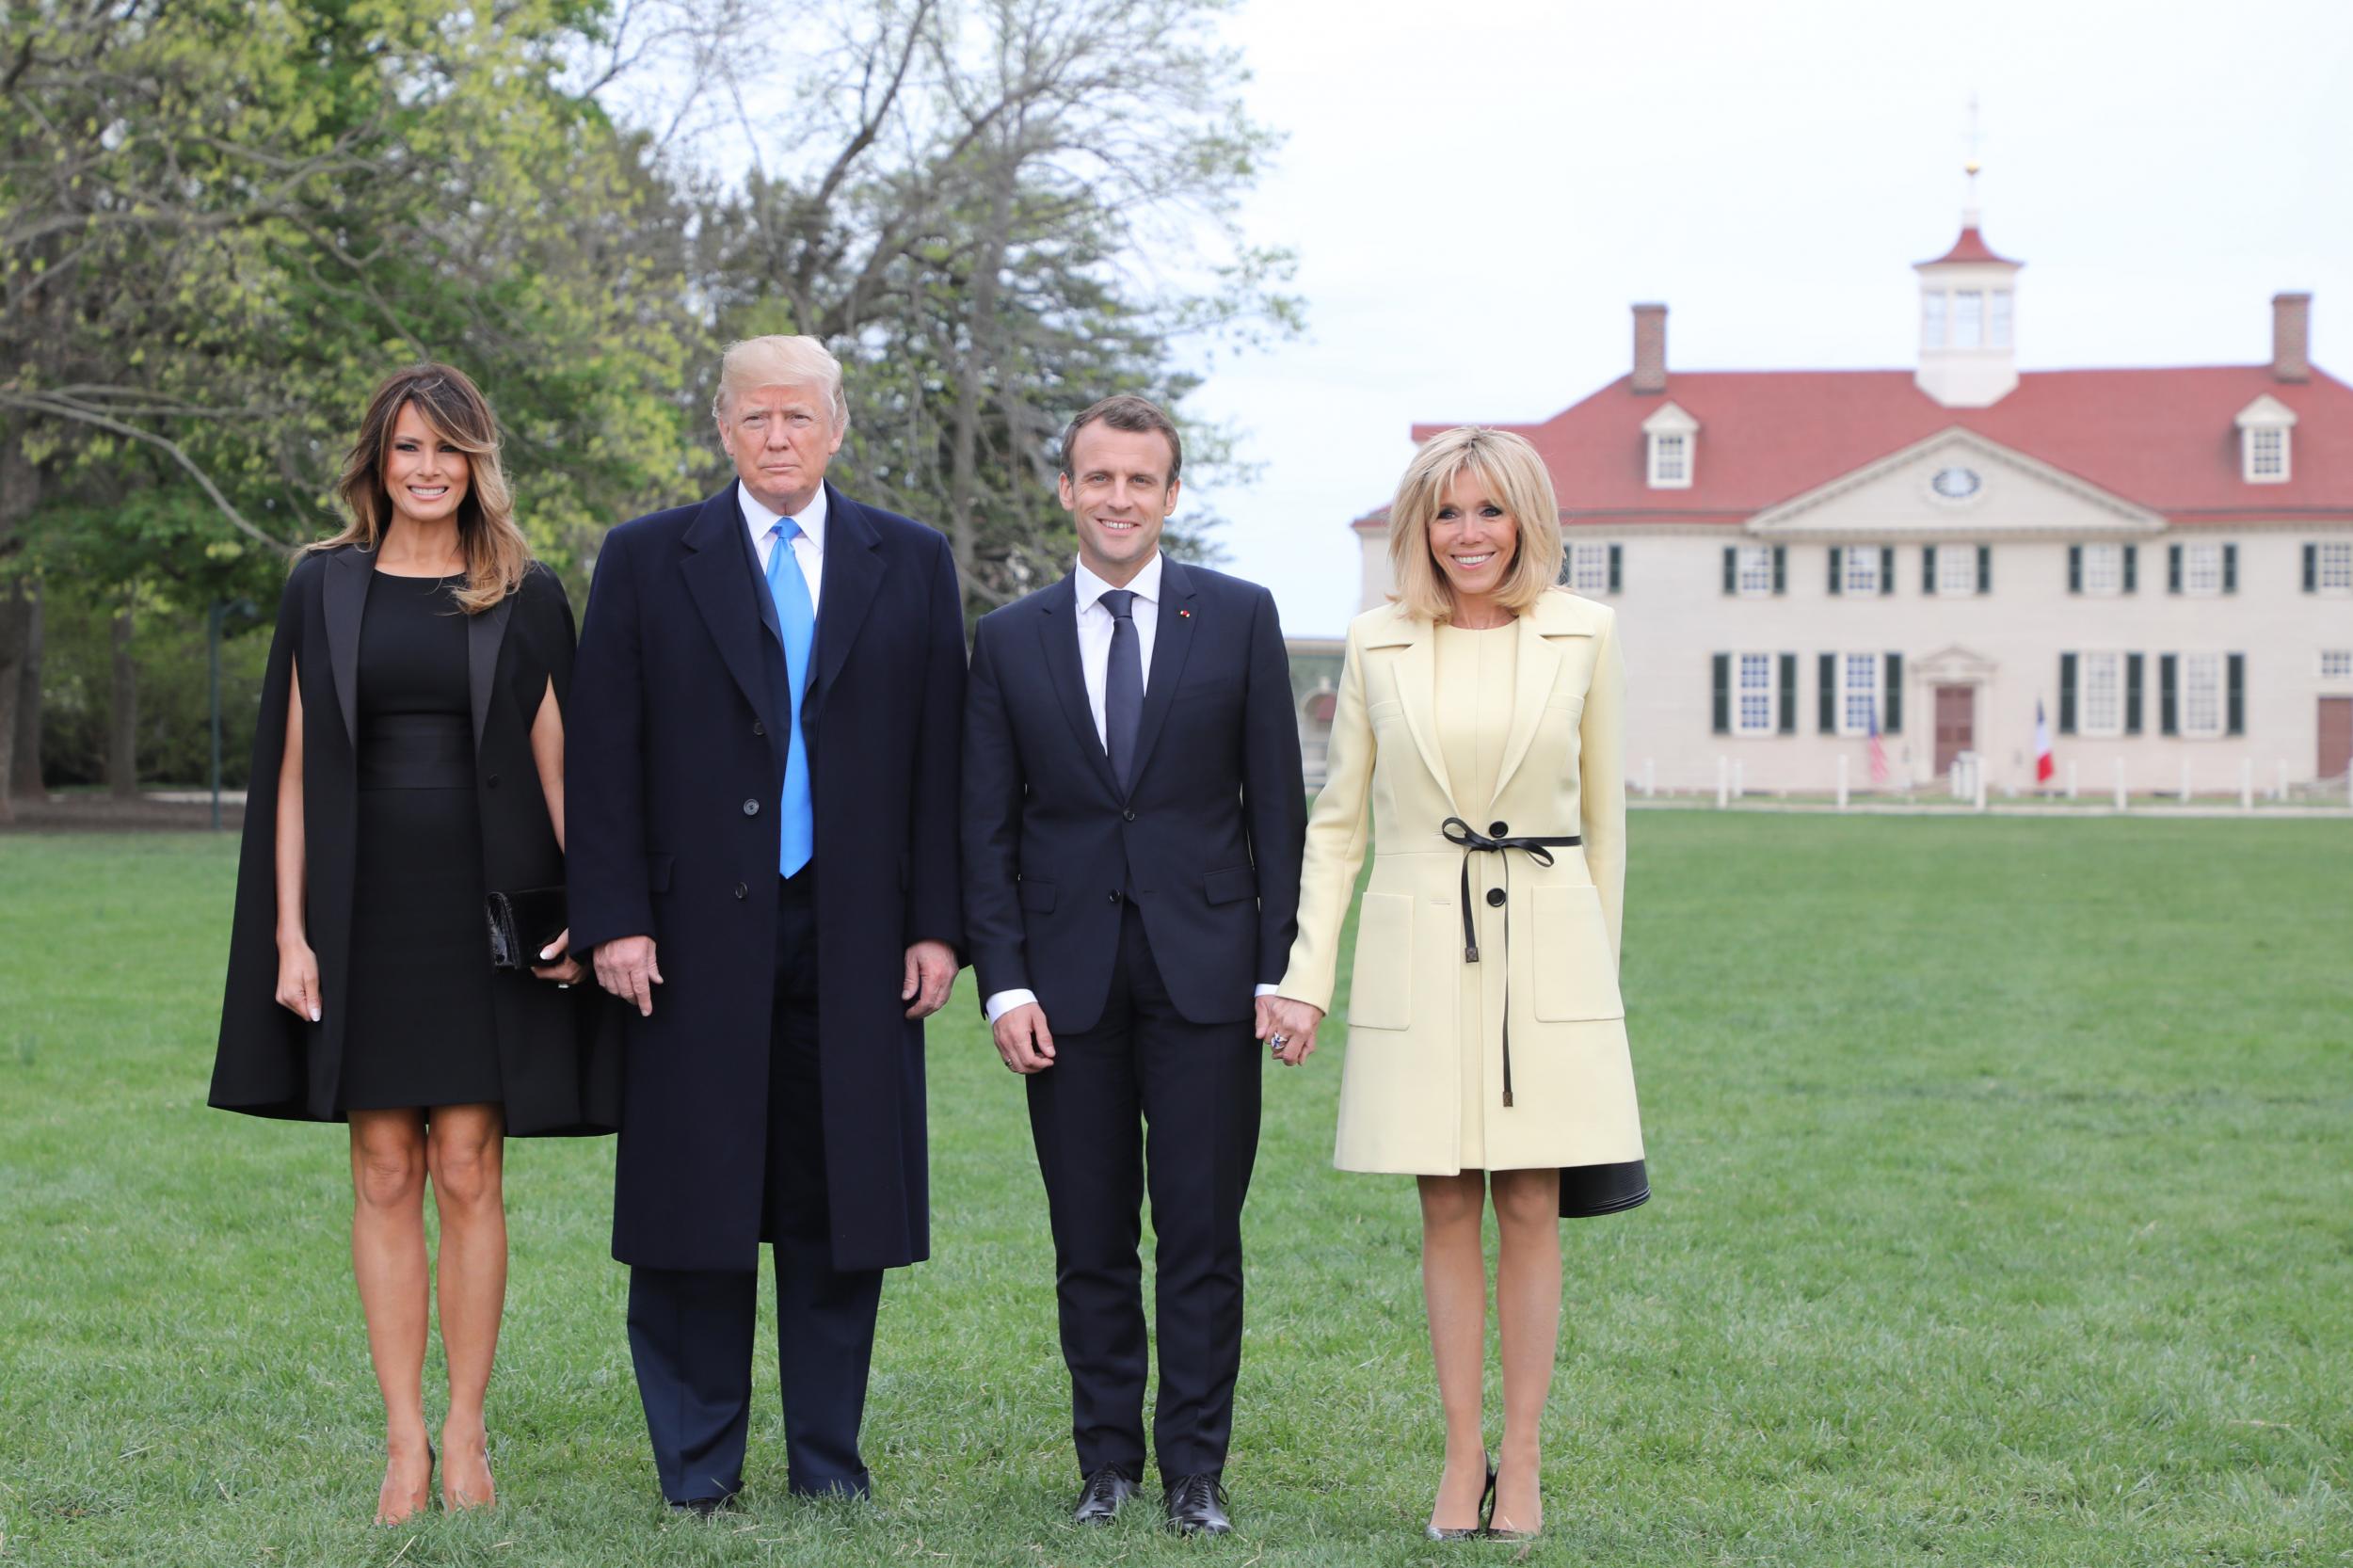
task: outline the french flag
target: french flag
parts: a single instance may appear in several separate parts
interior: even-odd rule
[[[2042,702],[2038,698],[2034,729],[2034,742],[2036,757],[2036,777],[2038,784],[2046,783],[2053,777],[2055,767],[2050,733]]]

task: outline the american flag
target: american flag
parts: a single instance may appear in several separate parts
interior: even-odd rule
[[[1870,777],[1874,786],[1885,785],[1888,776],[1888,764],[1877,712],[1877,705],[1874,701],[1870,707],[1870,718],[1868,750]]]

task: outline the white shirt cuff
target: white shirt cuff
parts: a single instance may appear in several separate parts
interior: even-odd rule
[[[1260,998],[1275,995],[1279,993],[1279,984],[1260,984],[1255,987],[1254,997]]]
[[[1003,1014],[1020,1006],[1036,1003],[1037,998],[1032,990],[1016,988],[994,993],[984,1000],[984,1010],[987,1020],[993,1026]]]

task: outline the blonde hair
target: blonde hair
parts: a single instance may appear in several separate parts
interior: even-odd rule
[[[725,351],[712,409],[714,420],[723,420],[735,396],[759,387],[809,385],[822,389],[832,410],[837,430],[847,432],[849,416],[840,362],[816,337],[774,334],[737,341]]]
[[[425,362],[399,371],[381,383],[372,396],[339,480],[338,492],[352,520],[339,535],[307,547],[319,552],[351,544],[371,552],[379,546],[392,519],[385,470],[401,408],[413,406],[435,437],[464,452],[468,460],[468,485],[456,512],[459,543],[466,561],[466,585],[456,597],[469,616],[492,608],[519,588],[533,561],[529,543],[512,518],[512,495],[500,460],[500,440],[495,418],[480,390],[462,372],[444,364]]]
[[[1445,431],[1425,442],[1406,468],[1390,508],[1388,545],[1396,587],[1389,597],[1416,618],[1450,621],[1455,610],[1453,592],[1432,556],[1428,530],[1459,474],[1474,472],[1493,498],[1515,520],[1516,549],[1495,596],[1497,603],[1517,615],[1531,609],[1559,578],[1563,552],[1557,502],[1547,471],[1532,445],[1517,434],[1481,426],[1463,426]]]

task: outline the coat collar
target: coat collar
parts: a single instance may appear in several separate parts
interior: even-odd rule
[[[827,693],[838,680],[884,579],[888,564],[881,551],[881,536],[863,506],[847,499],[827,481],[825,487],[827,508],[824,581],[820,600],[814,647],[812,686],[808,696],[812,709],[821,711]]]
[[[686,552],[680,567],[690,595],[719,651],[725,665],[771,734],[781,734],[760,643],[762,622],[759,579],[746,575],[746,536],[732,482],[704,503],[680,537]]]
[[[367,595],[376,568],[375,552],[351,545],[329,553],[324,589],[324,611],[333,684],[347,741],[357,756],[357,684],[360,634]],[[477,753],[482,744],[493,694],[498,663],[517,596],[510,593],[488,610],[467,616],[468,683],[472,732]]]
[[[468,656],[470,697],[476,753],[479,757],[487,724],[500,655],[519,591],[508,593],[489,609],[468,616]],[[536,704],[525,715],[526,731],[536,715]]]

